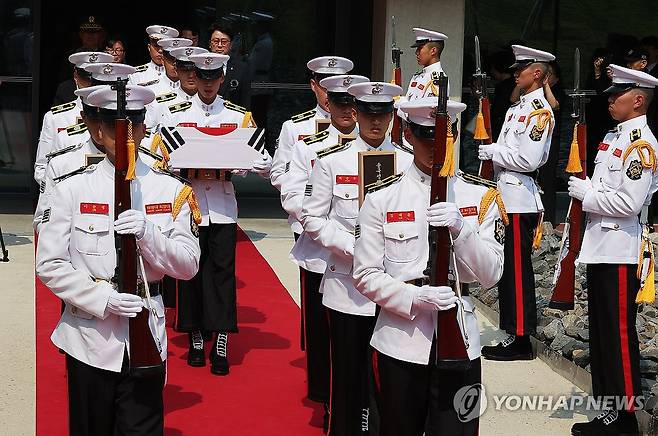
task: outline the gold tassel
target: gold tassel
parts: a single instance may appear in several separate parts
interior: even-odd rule
[[[570,149],[568,161],[565,172],[573,174],[581,173],[583,170],[580,160],[579,147],[577,133],[579,123],[577,121],[574,126],[573,133],[573,137]]]
[[[133,136],[132,127],[132,123],[129,119],[128,123],[127,140],[128,167],[125,179],[127,181],[135,179],[136,155],[136,145]]]
[[[489,139],[489,135],[487,133],[484,121],[484,117],[482,111],[482,102],[480,101],[479,107],[479,111],[476,117],[476,122],[474,135],[474,139],[479,140],[485,140]]]
[[[480,204],[480,208],[478,216],[478,223],[482,224],[491,205],[495,201],[498,207],[501,218],[506,227],[509,223],[509,219],[501,196],[498,190],[492,187],[488,189],[484,196],[483,196]]]
[[[439,174],[440,177],[450,177],[454,176],[455,172],[454,151],[454,137],[452,131],[452,126],[449,119],[447,127],[448,128],[446,144],[446,152],[443,165],[441,170]]]
[[[535,230],[534,238],[533,243],[533,250],[536,250],[540,248],[543,232],[543,217],[544,213],[542,212],[541,211],[539,218],[537,226]]]
[[[638,152],[643,168],[651,169],[654,174],[657,168],[657,161],[655,153],[652,146],[647,141],[641,140],[637,140],[632,143],[626,150],[623,157],[624,164],[630,154],[635,150]],[[648,155],[648,159],[643,152],[646,151]]]
[[[252,113],[250,112],[246,112],[243,118],[242,125],[241,123],[241,128],[254,127],[256,127],[255,124],[252,126],[250,124],[252,120]]]
[[[183,185],[183,187],[175,199],[174,204],[172,210],[172,217],[175,221],[181,210],[184,203],[187,202],[190,208],[192,216],[194,220],[197,224],[201,224],[201,215],[197,200],[195,195],[191,186],[187,185]]]
[[[654,251],[652,242],[648,237],[648,230],[645,225],[645,231],[643,231],[642,245],[640,252],[640,257],[637,269],[637,277],[641,283],[641,287],[636,297],[636,303],[647,303],[652,304],[655,300],[655,294]],[[649,262],[647,274],[643,281],[642,273],[645,258],[645,254],[648,254]]]
[[[161,135],[159,132],[154,135],[150,147],[150,151],[154,153],[161,147],[162,139]]]

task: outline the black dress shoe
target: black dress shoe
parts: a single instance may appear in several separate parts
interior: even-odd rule
[[[187,360],[188,365],[195,367],[202,367],[206,365],[203,340],[201,332],[197,331],[196,332],[188,333],[189,341],[189,348]]]
[[[525,336],[513,336],[511,335],[496,346],[483,346],[481,352],[483,357],[488,360],[505,361],[528,360],[533,360],[534,357],[531,343],[529,337]]]
[[[227,358],[228,344],[228,333],[219,332],[209,356],[211,364],[211,373],[217,375],[229,375],[229,363]]]
[[[571,433],[574,436],[639,436],[639,432],[637,420],[633,412],[610,410],[601,413],[591,421],[586,423],[577,423],[572,426]]]

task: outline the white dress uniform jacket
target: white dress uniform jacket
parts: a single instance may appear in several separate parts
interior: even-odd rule
[[[86,141],[72,145],[61,150],[55,154],[50,153],[45,175],[40,185],[40,193],[33,221],[33,226],[36,232],[39,233],[44,212],[50,215],[49,205],[50,203],[49,198],[52,194],[53,188],[60,176],[64,176],[82,168],[86,166],[86,160],[88,155],[95,155],[104,154],[95,145],[89,136]],[[61,132],[60,135],[65,134],[65,132]]]
[[[106,158],[101,163],[91,166],[83,173],[64,180],[56,185],[52,198],[51,214],[48,221],[43,223],[37,249],[36,266],[37,274],[44,284],[66,303],[66,308],[51,337],[54,344],[76,359],[94,367],[120,373],[126,346],[130,351],[128,319],[111,314],[107,309],[108,298],[113,291],[109,280],[113,277],[116,264],[114,236],[114,167]],[[158,281],[166,274],[173,277],[186,280],[192,278],[197,271],[200,252],[198,240],[192,233],[190,210],[186,202],[175,220],[170,213],[176,197],[184,186],[176,179],[163,173],[156,172],[138,160],[136,170],[137,179],[131,183],[132,208],[144,212],[146,217],[153,225],[149,225],[143,238],[136,243],[143,257],[148,282]],[[151,322],[152,333],[159,341],[162,359],[166,360],[167,350],[164,311],[161,295],[151,299],[157,318],[155,330]]]
[[[316,119],[330,119],[330,114],[318,105],[314,109],[298,114],[292,117],[284,122],[279,136],[277,140],[277,144],[270,172],[270,180],[272,185],[280,191],[286,175],[286,169],[289,168],[293,145],[298,141],[306,137],[316,133]],[[300,234],[303,230],[301,224],[291,216],[289,216],[288,222],[294,232]]]
[[[646,151],[633,150],[626,156],[632,142],[639,140],[648,142],[655,152],[657,145],[656,139],[647,125],[646,116],[640,116],[619,124],[606,135],[598,148],[592,180],[592,189],[587,192],[583,200],[583,211],[587,212],[586,228],[578,261],[587,264],[603,263],[620,264],[637,264],[640,249],[641,229],[638,216],[643,206],[650,203],[653,194],[658,186],[658,176],[649,169],[642,167],[639,153],[643,153],[648,160]]]
[[[52,107],[44,116],[41,130],[39,138],[35,163],[34,178],[37,183],[40,183],[45,173],[47,162],[46,155],[55,150],[54,145],[55,138],[58,132],[81,122],[80,113],[82,109],[82,103],[80,97],[70,102]]]
[[[152,61],[148,63],[137,67],[137,71],[129,76],[129,84],[151,87],[157,85],[162,81],[167,78],[164,67],[156,64]],[[154,92],[157,90],[153,87]],[[160,94],[157,91],[156,95]]]
[[[234,125],[240,128],[245,121],[250,119],[245,109],[225,101],[219,96],[210,104],[204,104],[196,94],[190,101],[170,106],[167,114],[162,121],[162,125],[172,127],[180,125],[196,127],[220,127],[220,125]],[[202,217],[202,226],[207,226],[211,223],[219,224],[228,223],[235,223],[237,219],[237,204],[234,187],[232,181],[224,181],[215,179],[207,180],[189,177],[198,201]]]
[[[441,72],[445,74],[440,61],[438,61],[416,72],[411,78],[407,92],[403,98],[407,101],[412,101],[419,98],[433,96],[438,96],[438,89],[433,85],[434,75],[439,75]],[[450,87],[448,83],[448,96],[450,91]]]
[[[281,187],[281,202],[284,209],[296,222],[301,221],[303,198],[309,178],[317,157],[316,152],[338,144],[340,132],[331,124],[326,130],[296,142],[293,147],[292,154],[288,171]],[[290,253],[291,260],[299,266],[306,270],[321,274],[325,272],[329,251],[320,244],[312,239],[306,232],[302,232]],[[349,135],[355,138],[359,130],[355,128]]]
[[[495,145],[492,159],[497,176],[498,189],[502,196],[507,212],[512,213],[530,213],[543,211],[539,188],[531,175],[527,174],[533,172],[546,163],[550,149],[554,118],[552,110],[544,95],[544,90],[541,88],[520,97],[520,102],[507,110],[505,121]],[[536,110],[548,111],[550,119],[545,129],[539,131],[537,125],[540,117],[530,115]]]
[[[396,151],[397,172],[405,172],[413,160],[413,155],[393,145],[388,138],[376,149],[371,148],[359,136],[357,139],[346,144],[345,148],[316,160],[309,181],[302,207],[302,224],[305,232],[314,240],[331,252],[327,263],[327,267],[320,288],[323,293],[323,305],[331,309],[348,314],[367,316],[375,316],[375,304],[356,290],[352,275],[353,253],[355,238],[354,232],[358,211],[358,152],[376,150],[385,151]]]
[[[413,313],[412,303],[418,287],[405,281],[421,278],[427,265],[429,254],[426,210],[429,206],[431,178],[413,165],[399,181],[378,191],[368,194],[359,214],[360,237],[357,238],[354,257],[354,275],[357,287],[361,293],[381,307],[371,342],[375,349],[395,359],[425,365],[429,363],[431,346],[437,319],[436,312]],[[460,282],[466,283],[479,281],[485,289],[494,286],[502,275],[503,259],[504,226],[495,201],[491,204],[481,224],[477,222],[482,198],[488,188],[468,183],[457,175],[448,180],[449,201],[456,203],[464,217],[463,229],[453,242]],[[466,328],[469,340],[468,354],[471,360],[480,357],[479,333],[473,302],[470,297],[463,297]],[[451,260],[450,273],[453,277],[454,265]]]

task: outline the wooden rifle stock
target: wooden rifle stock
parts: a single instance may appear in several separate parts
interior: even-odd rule
[[[469,369],[470,361],[461,329],[457,319],[459,307],[437,312],[437,334],[436,343],[438,367],[443,369],[464,370]],[[435,83],[439,90],[439,95],[435,128],[435,137],[433,151],[433,161],[431,175],[431,190],[430,205],[447,200],[448,178],[440,175],[445,159],[449,117],[447,111],[447,77],[443,73]],[[429,226],[429,255],[427,275],[431,286],[450,286],[448,274],[452,247],[449,231],[447,227],[439,227]]]
[[[481,140],[483,144],[490,144],[493,142],[491,125],[490,110],[490,104],[488,96],[486,96],[486,89],[484,89],[485,95],[481,100],[481,105],[485,128],[488,136],[488,139]],[[494,173],[493,164],[492,160],[488,160],[484,161],[481,161],[479,176],[488,180],[494,180]]]
[[[400,117],[395,112],[393,119],[392,131],[391,132],[392,141],[398,144],[402,144],[403,140],[402,131],[402,125]],[[399,54],[398,57],[397,64],[394,73],[394,81],[396,85],[401,86],[402,82],[401,75],[401,69],[399,63]]]
[[[129,122],[125,114],[126,99],[125,92],[126,82],[119,79],[116,86],[117,90],[117,106],[118,116],[115,122],[115,197],[114,201],[115,221],[121,213],[131,208],[131,181],[126,179],[129,164],[128,147],[128,134]],[[137,316],[129,319],[129,360],[131,370],[138,370],[162,367],[163,363],[157,346],[149,326],[150,311],[145,307]],[[118,287],[118,292],[138,294],[137,273],[137,247],[134,235],[123,235],[115,234],[115,245],[117,253],[117,264],[114,280]]]
[[[580,251],[582,242],[584,215],[582,209],[582,202],[572,197],[567,218],[563,232],[568,232],[567,238],[560,254],[559,266],[556,275],[555,287],[549,305],[550,308],[563,310],[570,310],[574,308],[575,285],[575,272],[576,268],[575,263]],[[582,168],[582,172],[575,174],[578,178],[586,179],[587,145],[587,131],[586,124],[579,122],[577,128],[577,139],[579,147],[579,158]]]

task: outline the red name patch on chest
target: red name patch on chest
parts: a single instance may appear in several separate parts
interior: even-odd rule
[[[236,123],[221,123],[219,127],[219,128],[223,128],[234,129],[238,127],[238,124]]]
[[[526,117],[524,114],[522,117],[521,115],[518,119],[518,122],[525,122],[526,118]]]
[[[412,87],[416,87],[417,83],[418,82],[414,81],[412,82],[411,82],[410,86]]]
[[[109,205],[100,203],[80,203],[80,213],[87,214],[94,214],[109,215]]]
[[[613,153],[613,155],[617,157],[621,157],[622,154],[622,150],[618,148],[616,148]]]
[[[425,86],[422,84],[418,84],[418,89],[423,90],[424,90]]]
[[[310,135],[306,135],[300,134],[299,136],[298,134],[298,139],[296,140],[302,140],[308,136]]]
[[[393,212],[387,212],[386,219],[388,223],[395,222],[411,222],[415,221],[415,211],[395,211]]]
[[[477,207],[475,206],[471,206],[467,207],[459,208],[460,212],[463,217],[475,216],[478,215]]]
[[[359,183],[359,179],[358,175],[337,175],[336,178],[336,184],[357,184]]]
[[[598,150],[605,151],[607,151],[609,147],[609,144],[604,143],[600,143],[598,147]]]
[[[178,123],[177,127],[197,127],[197,123],[193,122],[181,122],[183,123]]]
[[[145,208],[146,214],[154,214],[171,213],[172,211],[172,204],[170,203],[160,203],[156,204],[149,204],[145,205]]]

